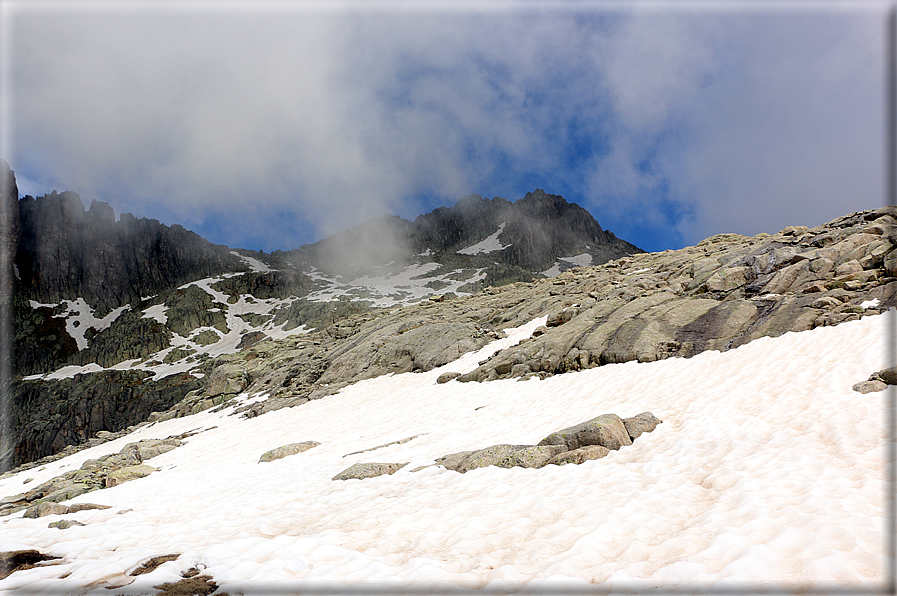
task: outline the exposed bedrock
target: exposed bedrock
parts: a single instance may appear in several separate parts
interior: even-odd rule
[[[776,234],[749,237],[727,234],[711,237],[694,247],[619,259],[601,267],[568,271],[552,281],[540,282],[550,288],[545,304],[550,316],[540,334],[498,354],[472,372],[459,376],[458,381],[480,381],[512,377],[544,376],[606,364],[636,360],[648,362],[676,356],[689,357],[707,350],[728,350],[762,337],[776,337],[790,331],[802,331],[852,320],[897,306],[897,219],[897,208],[888,207],[843,217],[816,228],[790,227]]]
[[[17,381],[12,384],[13,412],[12,466],[17,466],[61,451],[69,445],[83,444],[99,433],[119,430],[143,422],[154,411],[167,409],[181,401],[186,393],[200,386],[200,381],[189,374],[181,373],[153,381],[150,374],[142,371],[121,371],[113,370],[55,380]],[[44,397],[49,393],[55,397],[51,401]]]

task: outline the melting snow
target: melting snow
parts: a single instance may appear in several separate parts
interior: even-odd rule
[[[257,259],[243,255],[235,251],[229,251],[234,255],[240,258],[246,265],[250,267],[253,272],[269,272],[273,271],[269,266],[262,262]]]
[[[406,267],[398,273],[379,276],[366,275],[346,282],[341,282],[316,270],[308,274],[313,279],[329,283],[330,287],[308,294],[305,299],[315,301],[328,301],[337,299],[355,289],[355,297],[360,300],[369,301],[373,306],[383,308],[410,304],[437,293],[442,294],[450,292],[463,295],[459,288],[469,283],[480,281],[485,278],[485,274],[481,268],[471,277],[461,280],[451,279],[447,276],[459,273],[459,269],[446,274],[427,277],[427,274],[439,268],[438,263],[431,263],[413,264]],[[440,280],[447,285],[437,291],[425,284]]]
[[[887,585],[886,518],[893,502],[884,475],[888,455],[884,393],[857,398],[850,386],[889,364],[883,349],[894,312],[810,331],[759,339],[737,349],[647,363],[614,364],[542,380],[435,384],[439,374],[476,364],[457,361],[427,373],[390,375],[358,383],[330,397],[249,419],[211,411],[147,426],[122,438],[0,480],[0,496],[21,493],[25,477],[35,486],[92,458],[119,451],[128,442],[206,429],[149,463],[160,470],[149,476],[71,500],[113,506],[64,516],[87,524],[62,531],[46,526],[60,516],[25,519],[19,514],[0,520],[0,540],[5,550],[32,549],[62,557],[58,564],[19,571],[0,581],[0,591],[114,595],[145,593],[196,565],[230,594],[320,592],[358,585],[443,594],[454,586],[530,591],[590,588],[600,592],[670,588],[691,592],[805,587],[810,591]],[[552,431],[610,411],[624,417],[650,410],[664,422],[630,446],[585,464],[526,469],[479,468],[463,475],[430,465],[440,455],[502,443],[533,444]],[[356,462],[411,462],[394,475],[363,480],[331,481],[333,476]],[[306,452],[259,465],[259,456],[272,448],[309,439],[322,444]],[[180,552],[179,558],[137,578],[126,575],[148,558]],[[368,453],[348,454],[412,436],[422,436]],[[132,582],[129,587],[107,590],[103,584]]]
[[[89,327],[101,332],[108,328],[123,311],[131,309],[130,304],[115,309],[101,319],[93,315],[94,309],[89,306],[83,298],[79,297],[75,300],[62,300],[58,305],[42,304],[30,300],[31,308],[46,307],[54,307],[65,304],[66,308],[62,313],[52,316],[56,318],[66,318],[66,331],[76,342],[78,349],[82,350],[88,348],[88,341],[84,336]]]
[[[859,306],[864,309],[869,308],[874,308],[878,306],[879,304],[879,300],[878,298],[874,298],[874,299],[862,302]]]
[[[144,310],[144,314],[141,318],[153,319],[162,324],[166,324],[168,320],[166,312],[168,308],[165,304],[160,305],[155,305]]]
[[[496,232],[480,242],[465,248],[455,251],[460,254],[475,255],[481,253],[488,253],[505,249],[511,246],[510,244],[506,245],[502,245],[498,239],[503,230],[507,222],[501,224]]]
[[[581,267],[589,266],[592,262],[592,256],[588,252],[570,257],[559,257],[558,261],[550,268],[541,272],[542,274],[549,278],[558,276],[562,271],[561,269],[562,261],[571,265]]]
[[[559,260],[564,261],[573,265],[581,267],[585,267],[590,265],[592,261],[592,255],[588,253],[584,253],[571,257],[560,257]]]
[[[541,272],[542,274],[549,278],[558,276],[561,272],[560,267],[560,263],[556,262],[552,267],[546,270]]]
[[[29,300],[29,303],[32,309],[43,308],[41,307],[48,308],[52,308],[56,307],[60,303],[50,303],[44,304],[33,300]]]

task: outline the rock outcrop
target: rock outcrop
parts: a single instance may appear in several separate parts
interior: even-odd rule
[[[855,384],[851,387],[855,391],[864,394],[882,391],[886,389],[889,385],[897,385],[897,367],[891,367],[872,374],[867,380]]]
[[[358,463],[351,466],[333,477],[332,480],[341,480],[362,479],[374,477],[386,474],[389,476],[408,464],[407,463]]]
[[[128,444],[117,453],[85,461],[80,469],[64,473],[24,493],[0,498],[0,516],[8,515],[27,508],[24,516],[35,518],[47,515],[73,513],[82,509],[95,508],[77,504],[69,508],[59,503],[86,493],[115,486],[122,483],[147,476],[157,469],[142,462],[181,446],[181,437],[170,437],[162,440],[147,439]]]
[[[528,468],[539,468],[549,465],[580,464],[586,461],[603,457],[611,451],[627,446],[644,433],[653,431],[660,422],[651,412],[645,412],[635,417],[622,419],[613,414],[605,414],[573,426],[552,433],[536,445],[517,445],[501,444],[474,451],[465,451],[449,454],[436,459],[435,464],[460,473],[487,466],[507,468],[519,467]]]
[[[11,426],[12,465],[17,466],[62,451],[67,445],[84,444],[99,432],[120,430],[143,423],[153,411],[163,410],[181,403],[187,393],[201,386],[201,381],[185,372],[154,381],[151,375],[142,371],[127,371],[111,370],[97,373],[76,375],[72,378],[13,382],[11,390],[13,420]],[[52,395],[54,399],[46,399],[46,395]]]

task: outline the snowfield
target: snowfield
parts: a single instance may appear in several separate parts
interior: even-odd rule
[[[735,589],[883,589],[888,581],[886,517],[893,506],[884,468],[890,464],[885,405],[894,406],[894,388],[861,396],[850,387],[888,365],[886,342],[897,314],[893,311],[834,326],[754,341],[737,349],[651,363],[616,364],[538,380],[435,384],[441,372],[470,370],[495,345],[428,373],[391,375],[357,383],[330,397],[249,419],[210,411],[141,428],[128,436],[0,480],[0,496],[16,494],[102,455],[119,452],[126,443],[202,429],[179,447],[147,462],[159,470],[149,476],[69,500],[110,505],[110,509],[26,519],[19,513],[0,521],[2,550],[31,549],[62,557],[60,562],[14,573],[0,583],[6,594],[154,594],[152,586],[179,580],[182,572],[196,565],[229,594],[312,593],[349,588],[380,588],[382,593],[463,593],[472,588],[528,593],[636,591],[669,587],[689,593]],[[461,474],[431,465],[440,455],[502,443],[533,444],[552,432],[608,412],[627,417],[651,410],[664,423],[629,446],[587,463],[534,469],[486,467]],[[357,462],[410,462],[395,474],[362,480],[334,481],[330,478]],[[316,448],[272,462],[258,463],[260,455],[278,446],[303,441],[320,441]],[[127,575],[149,558],[174,553],[181,556],[142,576]],[[60,531],[46,526],[62,517],[87,524]],[[534,321],[501,342],[513,342],[529,335],[540,321]],[[411,441],[369,450],[411,436]]]

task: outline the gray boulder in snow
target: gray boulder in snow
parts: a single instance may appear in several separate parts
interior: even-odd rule
[[[461,452],[450,454],[436,459],[436,463],[448,469],[462,473],[475,469],[488,466],[494,466],[506,468],[518,467],[537,468],[544,466],[553,457],[566,449],[556,445],[542,446],[499,444],[478,450]]]
[[[887,388],[887,384],[879,380],[868,380],[857,383],[852,386],[852,390],[864,394],[882,391]]]
[[[400,469],[408,464],[406,463],[358,463],[351,466],[333,477],[332,480],[364,479],[379,476],[385,474],[393,474]]]
[[[561,465],[570,464],[581,464],[588,460],[599,459],[610,453],[610,450],[600,445],[589,445],[575,450],[563,452],[551,458],[547,464]]]
[[[276,448],[265,453],[261,456],[258,463],[274,461],[281,458],[296,454],[301,453],[319,445],[319,442],[311,441],[305,441],[307,442],[295,443],[286,445]]]
[[[37,518],[49,515],[60,515],[68,513],[68,507],[54,502],[48,502],[44,501],[27,509],[23,515],[23,517],[36,519]]]
[[[74,526],[84,526],[85,524],[81,522],[74,520],[61,520],[54,522],[52,522],[47,526],[51,528],[56,528],[62,530],[67,529]]]
[[[632,445],[632,441],[621,419],[616,414],[605,414],[595,418],[561,430],[551,434],[540,442],[539,445],[559,445],[565,447],[564,451],[570,451],[591,445],[601,445],[611,450],[617,450],[624,446]]]
[[[447,372],[440,375],[437,379],[437,384],[443,384],[455,379],[461,375],[461,373],[455,372]]]
[[[639,437],[643,433],[652,431],[662,422],[658,419],[650,412],[644,412],[634,417],[626,418],[622,420],[624,426],[632,441]]]

